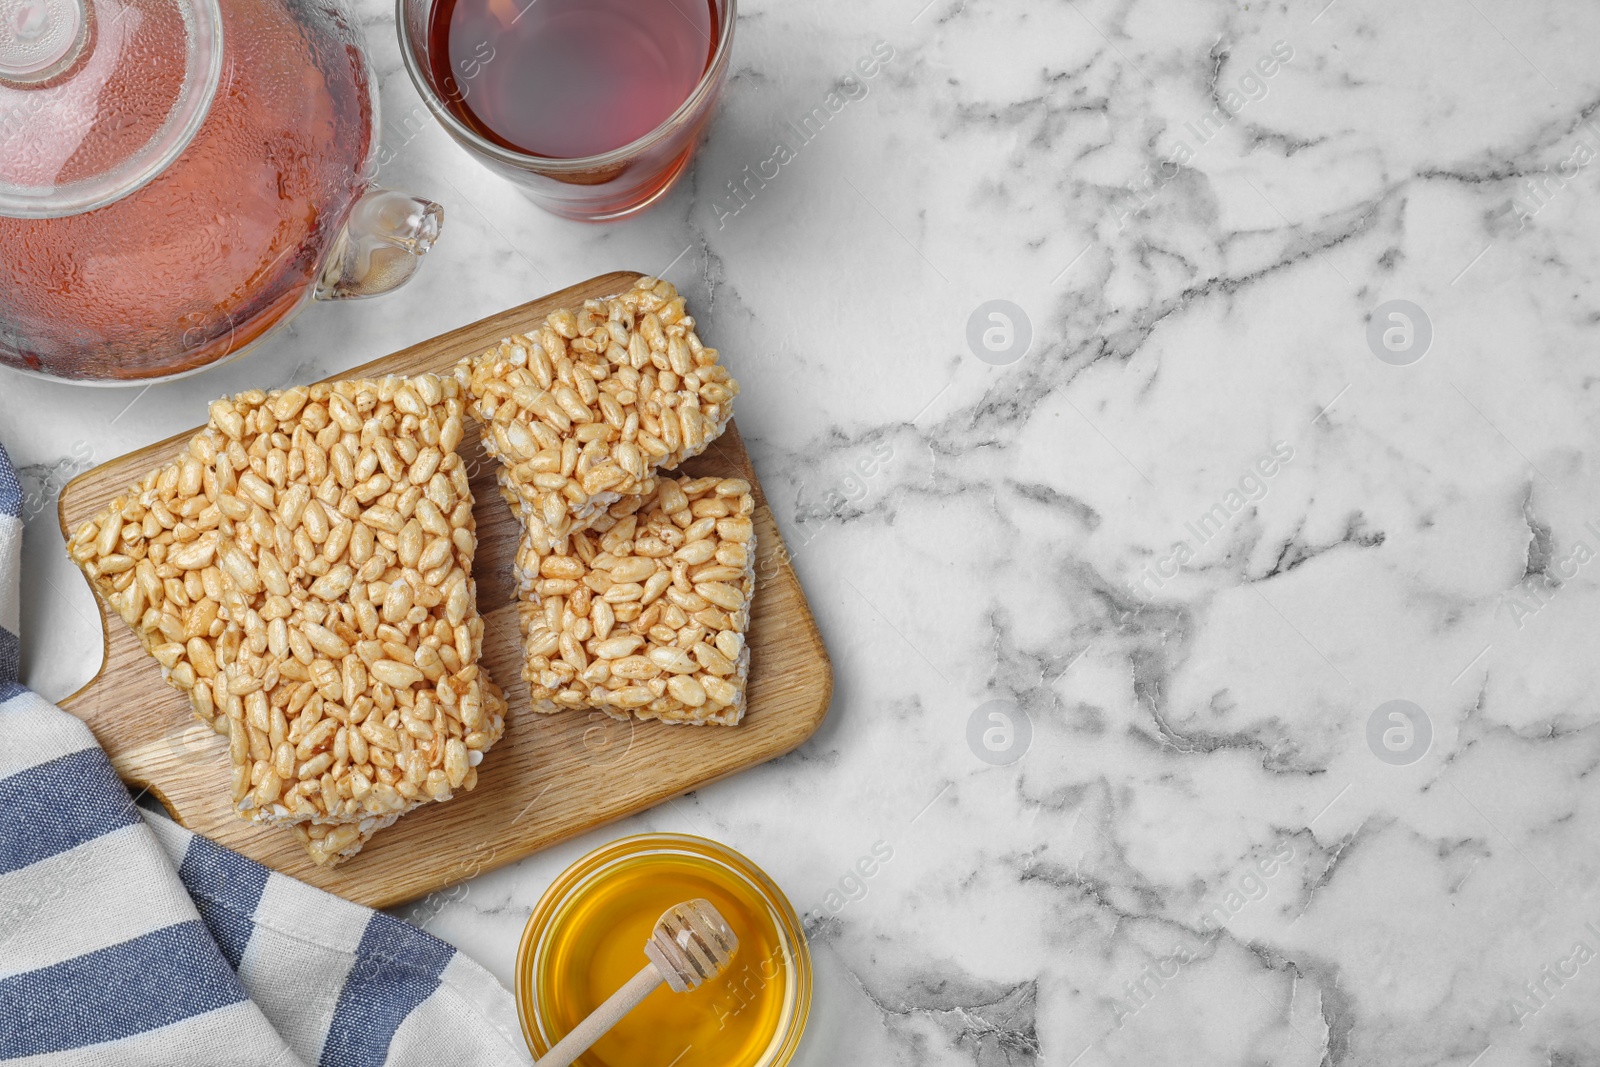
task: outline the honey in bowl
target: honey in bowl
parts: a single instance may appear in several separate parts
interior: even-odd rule
[[[536,1055],[541,1055],[645,966],[642,949],[661,913],[682,901],[704,897],[723,915],[739,939],[739,948],[726,974],[686,994],[659,987],[576,1062],[589,1067],[774,1067],[789,1062],[803,1029],[810,998],[810,959],[797,918],[779,889],[745,858],[714,842],[690,836],[658,834],[624,839],[591,853],[563,874],[543,897],[530,920],[518,957],[517,994],[525,1032]]]

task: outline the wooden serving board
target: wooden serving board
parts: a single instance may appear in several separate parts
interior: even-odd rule
[[[816,731],[828,709],[832,687],[831,664],[736,426],[732,424],[707,453],[684,465],[689,475],[733,474],[750,480],[756,501],[757,586],[749,638],[752,655],[747,714],[739,727],[668,725],[657,722],[618,722],[597,711],[550,715],[531,712],[517,625],[511,569],[519,534],[518,523],[495,489],[495,461],[484,453],[474,426],[460,447],[475,493],[478,546],[474,569],[479,608],[486,621],[483,661],[510,703],[505,737],[485,756],[476,790],[444,804],[427,804],[378,834],[360,854],[334,870],[314,866],[289,831],[244,823],[231,811],[227,741],[193,718],[185,696],[165,683],[157,666],[120,618],[100,603],[106,636],[104,664],[95,678],[61,705],[88,723],[125,782],[152,791],[181,824],[270,866],[361,904],[382,908],[409,901],[790,751]],[[617,271],[444,334],[340,375],[347,378],[448,371],[457,361],[541,320],[553,309],[624,291],[639,274]],[[100,465],[76,478],[60,493],[61,528],[69,532],[99,512],[131,484],[184,449],[193,430]]]

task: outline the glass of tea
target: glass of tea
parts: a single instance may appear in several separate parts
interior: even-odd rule
[[[402,54],[414,84],[447,131],[485,165],[516,183],[540,206],[562,217],[591,221],[614,219],[640,211],[662,197],[685,170],[725,79],[736,18],[735,0],[397,0],[397,17]]]

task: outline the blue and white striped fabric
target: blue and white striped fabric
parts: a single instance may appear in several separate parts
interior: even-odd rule
[[[529,1064],[512,997],[491,975],[447,944],[410,925],[278,874],[162,818],[144,818],[86,726],[19,685],[17,584],[21,534],[19,486],[5,451],[0,446],[0,1063],[38,1065],[373,1067]]]

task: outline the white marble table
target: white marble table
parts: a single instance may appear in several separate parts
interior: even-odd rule
[[[1594,1064],[1600,1061],[1600,699],[1600,418],[1600,220],[1598,7],[1480,0],[1226,5],[1165,0],[982,4],[959,0],[744,4],[729,91],[708,145],[684,184],[650,215],[606,228],[556,221],[475,165],[425,116],[399,62],[387,4],[363,3],[386,107],[387,181],[445,204],[446,237],[403,297],[316,309],[242,363],[148,392],[86,390],[0,375],[0,434],[43,506],[26,527],[25,680],[54,697],[93,673],[99,649],[89,593],[62,556],[52,497],[69,473],[195,423],[206,399],[238,388],[311,380],[609,268],[666,271],[744,383],[738,416],[837,665],[834,707],[819,735],[791,756],[476,881],[423,919],[505,979],[529,908],[558,869],[605,838],[648,828],[704,833],[745,851],[772,872],[811,921],[818,982],[804,1065]],[[893,857],[860,883],[850,872],[876,846]],[[855,71],[875,48],[890,56],[868,80]]]

